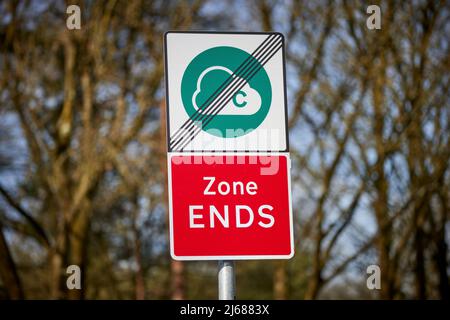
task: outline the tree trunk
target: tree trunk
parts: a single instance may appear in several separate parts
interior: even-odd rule
[[[67,298],[73,300],[80,300],[85,298],[86,286],[86,281],[87,249],[88,245],[89,215],[89,208],[83,207],[76,218],[71,227],[69,239],[68,257],[67,266],[72,265],[76,265],[80,268],[81,274],[81,289],[77,289],[67,290]]]
[[[10,253],[8,245],[3,233],[3,226],[0,220],[0,277],[7,292],[8,298],[16,300],[17,299],[24,299],[24,295],[20,279],[17,270],[16,266],[14,262]]]
[[[135,259],[137,267],[137,268],[135,276],[135,295],[136,300],[144,300],[145,298],[145,279],[144,272],[142,264],[141,247],[141,241],[139,237],[139,235],[137,235],[135,239]]]
[[[286,261],[284,260],[280,260],[275,263],[274,284],[274,299],[280,300],[284,300],[287,299],[287,268]]]
[[[305,295],[305,300],[312,300],[317,298],[318,294],[323,282],[322,276],[321,257],[321,253],[322,237],[321,232],[319,229],[317,236],[319,238],[316,243],[315,253],[312,262],[312,274],[308,282],[308,286]]]
[[[439,233],[439,239],[437,242],[437,249],[434,257],[434,261],[438,271],[439,279],[439,290],[440,298],[444,300],[450,300],[450,286],[449,277],[447,272],[448,266],[447,258],[448,252],[448,246],[445,239],[444,227]]]
[[[372,92],[374,116],[374,131],[375,145],[378,158],[374,168],[374,184],[376,195],[373,206],[378,227],[378,232],[377,247],[379,260],[379,264],[381,271],[381,282],[380,299],[392,299],[394,295],[392,282],[394,270],[391,270],[390,259],[391,233],[391,228],[386,224],[389,219],[388,211],[388,184],[384,171],[386,158],[385,149],[385,144],[383,136],[384,130],[384,115],[385,111],[384,100],[384,86],[386,82],[386,58],[382,52],[378,61],[375,65],[372,71],[377,76],[374,78]]]
[[[446,241],[446,225],[448,221],[447,216],[448,212],[447,199],[443,194],[440,194],[440,198],[442,206],[440,223],[440,227],[435,236],[436,250],[434,256],[434,263],[435,263],[439,278],[439,294],[441,299],[446,300],[450,300],[450,285],[448,271],[448,260],[447,258],[449,250],[448,245]],[[445,190],[445,187],[442,189]]]
[[[416,295],[417,299],[423,300],[426,299],[426,277],[425,273],[424,246],[424,234],[422,229],[419,225],[415,233],[415,237],[416,251],[415,256],[416,262],[415,271]]]
[[[51,299],[62,299],[64,287],[63,286],[63,274],[64,254],[66,251],[66,246],[67,240],[64,219],[63,215],[56,210],[55,210],[54,214],[56,225],[56,231],[55,242],[49,253],[50,277],[50,295]]]
[[[138,202],[138,190],[135,189],[133,197],[134,206],[133,210],[133,222],[134,250],[134,255],[136,264],[135,283],[135,300],[144,300],[146,291],[145,286],[145,279],[144,270],[142,262],[142,254],[141,249],[142,251],[141,235],[139,231],[138,222],[139,207]]]
[[[317,299],[318,294],[321,286],[322,286],[322,279],[320,273],[321,272],[315,271],[313,275],[312,274],[312,279],[309,281],[305,297],[306,300],[312,300]]]

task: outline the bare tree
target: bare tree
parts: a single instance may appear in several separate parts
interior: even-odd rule
[[[69,30],[64,27],[65,5],[61,2],[55,6],[48,4],[44,12],[36,12],[33,18],[33,28],[27,28],[25,15],[35,3],[24,3],[20,7],[12,3],[3,10],[11,16],[11,21],[2,30],[2,74],[4,79],[2,90],[10,99],[4,101],[3,107],[17,115],[30,153],[29,174],[34,177],[39,203],[36,214],[31,215],[15,206],[19,213],[34,226],[47,248],[50,273],[51,297],[83,298],[85,290],[64,291],[65,267],[71,264],[80,265],[83,277],[82,289],[86,286],[90,226],[97,207],[109,204],[98,202],[104,199],[103,192],[113,192],[117,197],[108,199],[113,202],[124,197],[136,205],[140,190],[149,183],[163,184],[162,176],[153,174],[159,163],[149,154],[158,147],[158,130],[152,129],[152,125],[158,125],[158,109],[161,99],[163,67],[162,32],[169,28],[188,28],[201,7],[201,2],[187,3],[136,1],[128,4],[113,1],[92,4],[82,3],[83,23],[81,30]],[[142,268],[138,268],[136,279],[138,297],[144,297]],[[139,266],[139,235],[135,228],[136,261]],[[147,159],[133,153],[137,146],[148,151]],[[10,203],[18,204],[22,201],[5,191],[4,195]],[[103,181],[108,181],[115,187],[105,188]],[[26,195],[30,200],[35,195]]]

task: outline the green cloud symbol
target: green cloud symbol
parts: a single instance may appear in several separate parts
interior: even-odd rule
[[[224,81],[230,76],[241,81],[243,79],[233,74],[233,72],[227,68],[222,66],[213,66],[204,70],[200,75],[197,81],[196,89],[192,97],[192,103],[195,109],[205,114],[213,113],[217,110],[218,102],[211,99],[208,106],[209,110],[205,112],[200,108],[215,92]],[[245,83],[244,87],[240,89],[226,105],[220,110],[219,115],[253,115],[260,109],[262,104],[261,97],[257,90],[251,88],[249,84]],[[222,97],[222,93],[218,95]],[[213,105],[210,103],[214,101]],[[244,81],[240,82],[241,85]],[[219,102],[222,99],[218,99]]]

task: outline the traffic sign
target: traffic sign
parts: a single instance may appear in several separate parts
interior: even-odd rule
[[[165,36],[165,51],[166,71],[168,147],[169,152],[216,151],[262,151],[283,152],[288,151],[287,118],[284,59],[284,37],[279,33],[222,33],[200,32],[167,32]]]
[[[225,260],[248,259],[279,259],[293,257],[293,231],[290,192],[290,162],[288,153],[273,154],[269,153],[168,153],[170,234],[171,256],[177,260]]]

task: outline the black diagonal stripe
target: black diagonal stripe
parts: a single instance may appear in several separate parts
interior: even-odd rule
[[[260,69],[271,59],[282,46],[281,42],[278,46],[271,50],[271,51],[267,57],[260,64],[253,68],[253,70],[250,75],[246,79],[249,80],[254,76],[255,76]],[[196,125],[196,129],[190,134],[186,134],[185,137],[186,138],[184,144],[178,149],[182,151],[189,143],[189,142],[193,140],[198,133],[201,132],[202,128],[197,126]],[[222,106],[222,108],[219,108],[208,118],[203,126],[206,126],[211,122],[215,115],[216,115],[220,112],[224,106]],[[244,82],[241,87],[236,90],[236,93],[243,87],[245,86],[246,82]]]
[[[259,64],[259,60],[263,58],[277,46],[280,44],[281,37],[277,36],[274,38],[276,40],[275,44],[271,44],[271,46],[262,52],[254,56],[250,63],[246,65],[244,70],[238,74],[238,72],[233,73],[239,75],[234,79],[235,81],[224,90],[207,109],[202,109],[202,112],[206,112],[202,116],[197,118],[193,120],[189,119],[190,128],[185,128],[184,132],[188,131],[192,133],[192,129],[197,128],[196,121],[202,121],[205,119],[209,119],[208,124],[212,119],[228,102],[247,82],[246,78],[248,78],[247,74],[251,71],[255,69]],[[190,137],[187,135],[174,142],[171,147],[173,148],[185,139]],[[211,110],[219,110],[211,115]]]
[[[257,55],[258,55],[260,50],[265,50],[265,47],[273,41],[278,35],[272,34],[265,39],[254,51],[252,54],[248,56],[233,74],[229,76],[203,104],[204,105],[200,106],[194,115],[187,120],[172,136],[170,140],[172,141],[176,139],[179,134],[184,132],[187,126],[203,118],[205,112],[209,108],[207,105],[214,102],[214,100],[218,101],[217,100],[222,93],[229,87],[231,81],[235,79],[237,75],[244,71],[240,70],[245,69],[248,65],[254,61],[252,58]]]

